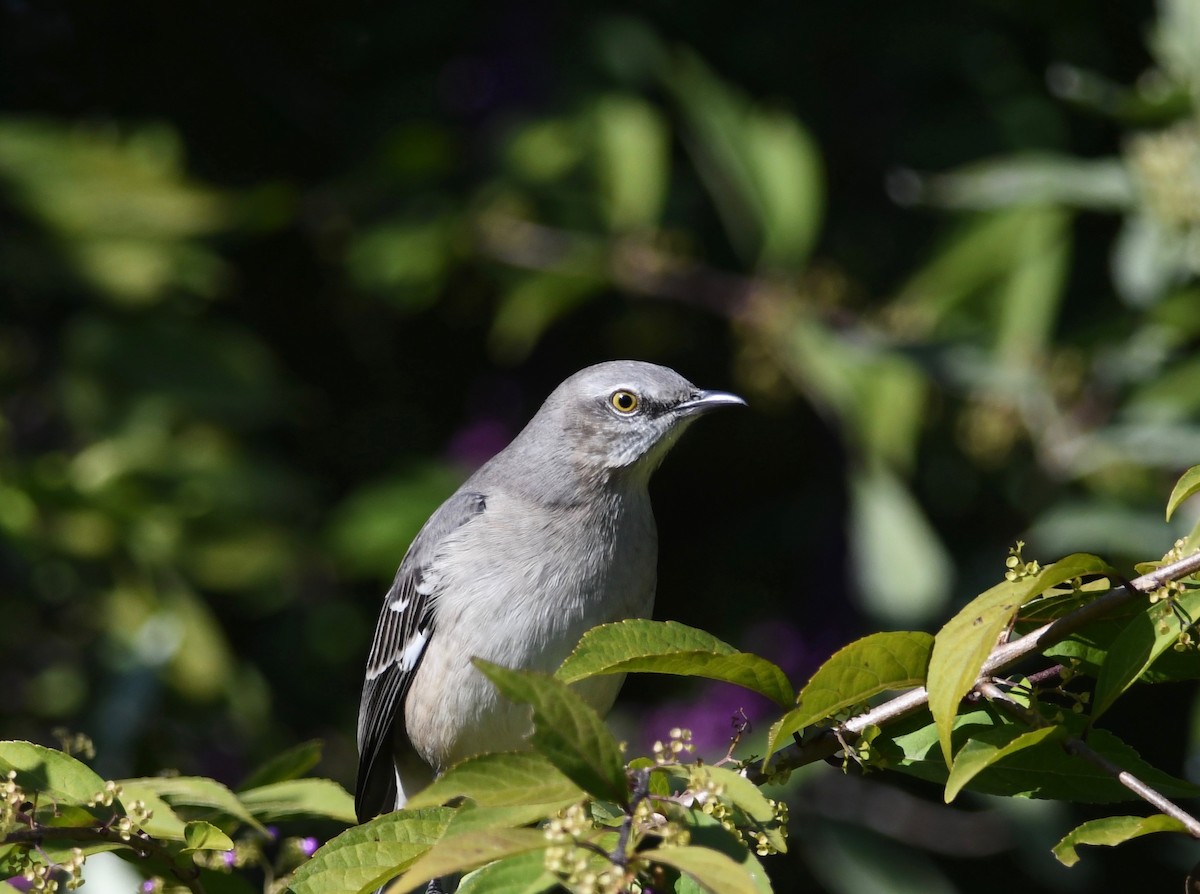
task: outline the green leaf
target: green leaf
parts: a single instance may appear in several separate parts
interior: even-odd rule
[[[693,846],[712,850],[728,857],[743,868],[753,881],[759,894],[771,894],[772,890],[770,880],[759,859],[718,820],[698,809],[692,809],[683,815],[689,829],[690,837],[689,843]],[[686,875],[681,877],[676,891],[681,893],[689,891],[698,893],[707,890],[691,877]]]
[[[328,779],[305,778],[287,780],[260,786],[241,792],[239,796],[246,808],[261,822],[267,823],[296,818],[315,817],[329,818],[348,824],[356,823],[353,797],[340,785]]]
[[[177,810],[182,807],[194,807],[215,810],[240,820],[265,835],[265,828],[230,789],[215,780],[203,777],[145,777],[138,780],[140,784],[171,804]]]
[[[585,633],[573,652],[556,672],[558,679],[570,683],[598,675],[632,672],[643,672],[702,677],[733,683],[760,693],[781,705],[791,705],[793,696],[791,685],[783,671],[771,662],[752,654],[737,651],[734,647],[701,630],[671,621],[662,622],[643,619],[633,619],[599,626]]]
[[[528,825],[554,815],[566,807],[578,802],[578,797],[567,800],[530,804],[484,807],[468,802],[457,808],[445,834],[448,837],[483,830],[501,828],[516,828]]]
[[[186,846],[181,853],[189,853],[197,851],[228,851],[234,849],[234,843],[227,834],[212,824],[202,821],[193,821],[186,824],[184,838]]]
[[[513,670],[476,658],[473,662],[496,686],[504,697],[518,703],[530,704],[533,710],[534,730],[530,739],[535,748],[544,755],[569,779],[591,794],[623,804],[628,798],[624,766],[617,744],[597,713],[564,683],[546,674]]]
[[[502,859],[484,866],[465,876],[458,888],[458,894],[541,894],[556,888],[560,882],[557,876],[546,871],[544,854],[540,851],[532,851]]]
[[[271,758],[252,771],[237,787],[238,792],[280,782],[300,778],[319,762],[323,748],[322,740],[311,740],[294,746]]]
[[[30,796],[40,792],[39,809],[70,805],[86,808],[93,796],[104,789],[105,781],[82,762],[60,751],[25,741],[0,741],[0,777],[11,771],[16,771],[15,782]],[[107,812],[112,812],[110,808],[103,808]]]
[[[447,808],[429,808],[415,811],[404,810],[382,816],[361,825],[350,828],[321,847],[310,860],[299,867],[289,885],[292,894],[366,894],[407,868],[441,838],[454,812]]]
[[[967,741],[957,753],[945,787],[945,801],[949,804],[968,783],[984,770],[1018,751],[1035,746],[1048,739],[1059,741],[1065,737],[1066,731],[1064,727],[1052,726],[1032,730],[1013,724],[980,731]]]
[[[743,866],[727,855],[705,847],[688,846],[684,847],[661,847],[642,854],[641,859],[672,867],[688,875],[713,894],[759,894],[759,888],[750,872]]]
[[[982,771],[971,782],[971,790],[985,794],[1091,803],[1107,803],[1132,800],[1137,797],[1115,779],[1090,763],[1069,754],[1050,738],[1005,757]],[[946,784],[949,773],[941,751],[939,731],[924,713],[888,727],[871,741],[889,768],[932,782]],[[1200,793],[1200,787],[1168,775],[1143,760],[1138,753],[1107,730],[1093,729],[1087,735],[1087,743],[1096,751],[1169,797],[1194,797]],[[1012,726],[1025,733],[1026,727],[999,719],[986,707],[960,714],[955,723],[953,746],[960,750],[969,740],[998,734],[988,732],[997,727]],[[1059,721],[1074,736],[1083,737],[1088,720],[1082,716],[1069,713]]]
[[[1094,723],[1154,662],[1157,658],[1173,646],[1181,632],[1180,625],[1166,600],[1151,605],[1131,621],[1114,640],[1102,665],[1097,679],[1091,716]],[[1189,590],[1180,594],[1174,601],[1177,607],[1190,618],[1200,618],[1200,590]]]
[[[1183,474],[1175,486],[1169,498],[1166,509],[1166,520],[1169,522],[1174,512],[1182,502],[1200,491],[1200,464],[1192,467]]]
[[[796,707],[772,726],[766,750],[768,760],[784,740],[813,723],[828,718],[881,692],[913,687],[924,683],[934,641],[931,635],[921,632],[882,632],[860,639],[839,650],[818,669],[801,692]]]
[[[974,599],[944,626],[936,636],[928,670],[929,708],[937,724],[944,757],[948,766],[952,763],[951,736],[960,701],[975,685],[984,662],[1021,606],[1039,594],[1082,575],[1114,573],[1110,566],[1099,558],[1086,554],[1073,554],[1042,569],[1039,573],[1013,581],[1001,582]]]
[[[758,787],[743,775],[727,768],[708,765],[701,765],[693,769],[695,773],[707,776],[723,788],[722,798],[733,803],[755,826],[758,830],[763,832],[778,852],[784,853],[788,850],[784,830],[780,828],[773,808],[767,798]]]
[[[1056,858],[1066,866],[1073,866],[1080,859],[1076,849],[1080,845],[1115,846],[1135,838],[1158,832],[1187,832],[1185,825],[1176,819],[1163,814],[1158,814],[1147,817],[1129,816],[1113,816],[1085,822],[1066,835],[1052,850]]]
[[[498,806],[547,803],[557,801],[578,801],[584,796],[582,790],[556,768],[544,755],[534,752],[485,754],[465,760],[440,775],[432,784],[409,799],[407,806],[413,808],[441,804],[455,797],[467,797],[480,806]]]
[[[884,462],[877,461],[854,469],[850,477],[851,508],[850,531],[854,576],[865,604],[874,616],[893,626],[914,626],[943,616],[949,599],[954,566],[951,556],[908,483]],[[864,448],[871,449],[887,444],[887,449],[899,453],[896,443],[901,429],[881,433],[875,426],[878,416],[900,416],[908,405],[907,419],[916,422],[923,417],[918,403],[922,395],[920,378],[905,364],[894,361],[886,365],[873,363],[892,384],[888,386],[862,383],[852,402],[862,405],[872,395],[872,403],[887,402],[887,411],[876,408],[874,413],[855,414]],[[908,429],[911,446],[920,432],[918,424]],[[910,382],[908,399],[901,395],[902,382]]]
[[[597,177],[609,227],[616,232],[653,228],[660,218],[668,184],[670,168],[670,133],[657,108],[649,103],[629,95],[609,95],[599,101],[593,111],[597,148]]]
[[[147,834],[155,838],[181,841],[185,839],[186,824],[175,812],[169,803],[160,796],[154,788],[142,778],[120,780],[118,784],[122,787],[122,801],[131,803],[140,799],[152,813],[150,819],[140,825]]]
[[[408,869],[394,884],[396,891],[413,891],[433,879],[451,874],[464,872],[494,861],[519,854],[545,850],[551,844],[542,831],[529,829],[487,829],[447,837],[437,843]]]
[[[1125,211],[1137,205],[1137,192],[1126,163],[1119,159],[1084,160],[1070,156],[1044,155],[1008,156],[975,163],[950,173],[927,178],[922,185],[920,200],[935,206],[960,209],[987,210],[1018,205],[1062,205],[1106,211]]]

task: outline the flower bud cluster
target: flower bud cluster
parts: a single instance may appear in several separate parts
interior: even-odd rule
[[[0,828],[12,823],[20,812],[21,808],[28,800],[25,791],[15,782],[17,774],[15,770],[9,770],[0,786]]]
[[[658,765],[664,765],[678,762],[683,753],[692,753],[694,749],[691,730],[676,727],[669,731],[670,738],[668,742],[656,741],[653,746],[653,752],[655,760]]]
[[[1004,576],[1007,581],[1014,582],[1038,574],[1041,569],[1040,564],[1036,561],[1024,562],[1022,555],[1022,551],[1025,544],[1023,541],[1017,541],[1014,547],[1009,549],[1009,554],[1005,561],[1006,571]]]
[[[593,852],[578,846],[578,840],[588,834],[594,827],[586,802],[579,802],[562,811],[548,822],[544,829],[545,838],[553,844],[544,851],[544,864],[546,869],[560,878],[562,884],[577,894],[617,894],[624,889],[625,874],[617,867],[606,862],[602,866]]]
[[[61,864],[30,863],[25,869],[22,876],[27,886],[26,890],[51,894],[62,889],[75,891],[85,883],[81,874],[86,858],[81,848],[72,848],[69,859]]]

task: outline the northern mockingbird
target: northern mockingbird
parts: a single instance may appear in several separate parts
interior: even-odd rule
[[[656,586],[657,536],[647,488],[651,475],[687,425],[705,411],[745,402],[731,393],[701,390],[670,369],[644,362],[612,361],[586,368],[561,383],[514,441],[483,466],[434,512],[412,543],[385,598],[373,638],[361,700],[357,734],[360,759],[356,785],[356,812],[360,822],[404,805],[407,797],[454,763],[481,752],[521,749],[531,728],[528,708],[507,702],[470,662],[475,656],[512,668],[554,671],[588,629],[602,623],[650,615]],[[603,676],[576,683],[575,690],[602,715],[611,707],[623,677]]]

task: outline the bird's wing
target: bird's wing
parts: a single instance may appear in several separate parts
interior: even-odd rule
[[[483,512],[486,507],[485,495],[475,492],[459,492],[452,496],[431,516],[412,543],[399,568],[382,606],[369,655],[360,708],[357,731],[359,759],[355,799],[358,818],[362,822],[394,807],[396,784],[393,766],[394,725],[403,722],[403,700],[419,666],[434,625],[432,587],[427,584],[426,574],[443,540],[452,532]]]

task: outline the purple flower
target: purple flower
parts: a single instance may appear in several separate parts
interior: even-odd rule
[[[315,837],[309,836],[299,840],[298,844],[301,851],[306,857],[311,857],[318,848],[320,844],[319,840]]]
[[[221,857],[226,866],[231,867],[235,866],[237,857],[236,852],[233,848],[222,853]]]

